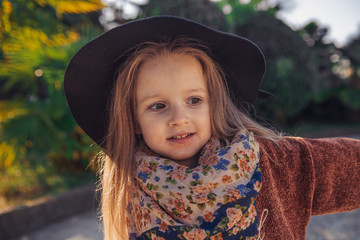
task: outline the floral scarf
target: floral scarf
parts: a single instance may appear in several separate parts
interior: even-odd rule
[[[251,133],[247,135],[240,132],[231,141],[221,144],[219,139],[211,138],[201,151],[198,166],[192,169],[165,158],[161,158],[149,150],[138,151],[135,156],[137,170],[136,171],[134,190],[131,202],[127,210],[128,216],[127,221],[130,232],[129,239],[155,239],[159,240],[172,239],[258,239],[258,221],[255,201],[262,184],[261,173],[259,166],[259,145]]]

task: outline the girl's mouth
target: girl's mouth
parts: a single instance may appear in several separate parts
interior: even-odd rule
[[[184,143],[188,141],[192,138],[195,133],[185,133],[187,134],[182,134],[170,137],[168,140],[175,143]]]
[[[171,139],[182,139],[187,137],[191,135],[193,135],[193,133],[187,133],[189,134],[180,135],[171,137]]]

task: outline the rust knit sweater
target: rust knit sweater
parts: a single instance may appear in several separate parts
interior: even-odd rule
[[[319,215],[354,210],[360,207],[360,141],[355,139],[339,138],[311,139],[285,137],[277,144],[264,140],[259,140],[261,148],[260,163],[263,179],[263,185],[256,202],[259,220],[264,209],[268,209],[268,215],[261,230],[261,234],[266,240],[293,239],[300,240],[305,239],[305,232],[311,215]]]

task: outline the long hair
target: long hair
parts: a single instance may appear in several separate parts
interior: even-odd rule
[[[229,140],[241,129],[253,132],[255,137],[275,141],[280,138],[275,132],[260,125],[236,107],[230,99],[224,75],[221,69],[211,56],[209,48],[197,40],[183,37],[162,42],[146,42],[137,46],[126,53],[126,61],[119,67],[117,79],[114,84],[109,103],[109,125],[107,138],[106,155],[101,161],[100,180],[102,193],[101,206],[105,240],[112,239],[124,239],[128,238],[126,209],[130,200],[131,186],[134,171],[133,160],[135,150],[141,140],[135,135],[135,111],[136,107],[135,96],[136,80],[141,65],[147,60],[171,54],[181,54],[194,57],[202,66],[210,101],[210,114],[212,133],[215,137]]]

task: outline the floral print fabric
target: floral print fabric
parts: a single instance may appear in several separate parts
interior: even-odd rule
[[[137,166],[133,196],[128,208],[128,225],[130,232],[130,239],[216,239],[258,239],[258,222],[255,204],[256,197],[261,187],[261,172],[259,166],[259,145],[251,133],[247,135],[239,132],[230,143],[221,144],[220,139],[212,138],[204,147],[201,153],[198,166],[192,169],[170,160],[162,158],[146,150],[137,152],[135,156]]]

